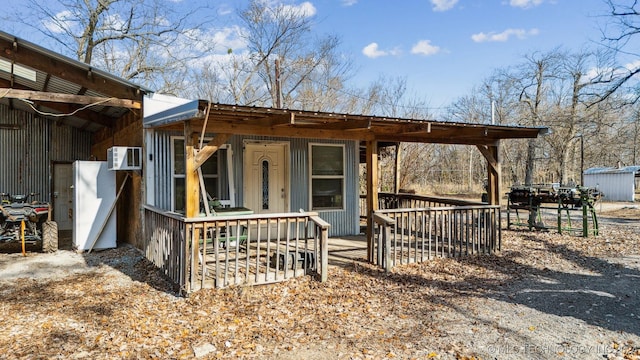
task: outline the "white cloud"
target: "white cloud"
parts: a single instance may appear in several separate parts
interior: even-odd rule
[[[342,0],[342,5],[347,7],[355,5],[358,1],[359,0]]]
[[[362,53],[366,56],[370,58],[375,58],[389,55],[389,53],[385,51],[383,51],[379,49],[379,45],[374,42],[370,44],[363,48]]]
[[[428,56],[433,55],[440,52],[441,48],[437,46],[431,44],[430,40],[421,40],[413,46],[411,50],[411,54],[416,54]]]
[[[485,42],[504,42],[508,41],[512,37],[516,37],[519,39],[525,39],[530,36],[538,35],[539,30],[535,28],[529,30],[521,29],[508,29],[503,31],[499,33],[493,32],[488,33],[480,32],[482,33],[473,34],[471,37],[473,41],[478,43]]]
[[[620,67],[616,68],[612,67],[595,67],[588,70],[585,74],[583,78],[583,82],[592,81],[598,79],[609,79],[623,76],[627,76],[630,72],[637,71],[640,67],[640,60],[635,60],[635,61],[624,64]]]
[[[433,6],[433,10],[436,11],[445,11],[449,10],[455,6],[458,1],[459,0],[431,0],[431,2]]]
[[[509,0],[509,5],[513,7],[526,8],[524,9],[529,8],[537,6],[543,3],[543,0]]]
[[[246,47],[246,42],[242,39],[241,34],[243,30],[237,26],[228,27],[221,30],[217,31],[211,35],[211,40],[215,45],[217,49],[221,49],[225,53],[228,49],[232,49],[233,51],[237,51]]]
[[[219,15],[224,16],[228,15],[233,13],[233,8],[226,4],[223,4],[218,7],[217,12]]]
[[[74,19],[73,20],[73,15],[70,11],[66,10],[60,12],[56,14],[54,18],[42,21],[42,25],[48,30],[53,33],[63,33],[64,29],[68,29],[72,27]]]
[[[307,1],[302,3],[298,5],[282,5],[283,10],[292,14],[298,14],[302,15],[306,17],[310,17],[314,16],[317,12],[317,10],[312,3]]]

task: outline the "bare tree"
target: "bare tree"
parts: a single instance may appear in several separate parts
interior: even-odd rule
[[[271,105],[275,105],[280,95],[283,107],[299,105],[298,107],[316,106],[328,109],[332,105],[309,102],[309,91],[326,95],[340,89],[350,73],[350,62],[342,57],[338,56],[339,38],[332,35],[316,38],[313,32],[313,16],[312,9],[305,7],[298,7],[279,4],[273,5],[267,1],[253,0],[239,15],[244,27],[243,35],[248,47],[252,69],[244,75],[244,85],[260,79],[270,98]],[[277,81],[280,85],[281,95],[277,90]],[[275,69],[276,59],[280,67]],[[245,85],[240,89],[246,89]]]
[[[604,0],[610,9],[606,20],[601,29],[603,39],[607,49],[612,51],[614,55],[629,59],[624,63],[634,64],[640,55],[637,51],[638,39],[640,32],[640,5],[638,1]],[[607,86],[598,96],[597,102],[605,100],[613,94],[619,92],[625,92],[629,97],[625,103],[636,103],[640,98],[640,92],[638,92],[637,76],[640,72],[640,66],[634,65],[630,66],[612,63],[608,72],[604,73],[598,80],[600,84]]]
[[[547,85],[547,80],[557,76],[559,55],[556,50],[548,53],[535,53],[525,57],[525,62],[520,65],[514,74],[519,84],[519,100],[523,106],[521,123],[531,126],[540,126],[544,124],[548,114],[549,108],[545,102],[548,89]],[[526,159],[525,184],[532,184],[534,179],[535,169],[535,164],[538,155],[537,150],[539,146],[537,139],[530,139],[528,143]]]
[[[171,7],[169,2],[158,0],[59,0],[47,1],[30,0],[25,4],[28,14],[20,16],[22,22],[47,36],[60,46],[63,53],[71,54],[79,60],[119,75],[126,79],[136,81],[160,91],[175,93],[182,90],[188,62],[201,56],[209,50],[211,43],[199,41],[203,34],[200,24],[193,24],[194,15],[203,9],[194,9],[187,12],[179,12],[177,7]]]

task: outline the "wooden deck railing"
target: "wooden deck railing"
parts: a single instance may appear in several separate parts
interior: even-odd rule
[[[169,269],[163,272],[177,283],[187,293],[203,288],[215,287],[220,288],[232,285],[274,283],[307,274],[316,276],[320,281],[327,281],[328,259],[328,230],[330,225],[318,217],[316,213],[292,213],[253,215],[217,216],[190,218],[182,218],[169,214],[164,214],[154,208],[145,206],[147,237],[147,257],[162,269]]]
[[[447,257],[491,253],[501,248],[500,207],[485,205],[467,206],[443,206],[439,207],[390,209],[375,211],[373,215],[376,239],[375,244],[376,263],[388,271],[395,265],[422,262],[437,257]]]
[[[380,192],[378,196],[379,209],[417,208],[427,208],[451,206],[468,206],[487,205],[479,202],[431,196],[417,195],[416,194],[402,193],[397,194],[393,193],[388,193]],[[360,194],[360,217],[366,219],[367,211],[366,194]]]
[[[162,271],[162,273],[175,283],[183,291],[186,287],[187,274],[185,256],[187,249],[184,218],[176,214],[168,213],[165,211],[145,204],[144,211],[145,229],[144,250],[146,258]]]

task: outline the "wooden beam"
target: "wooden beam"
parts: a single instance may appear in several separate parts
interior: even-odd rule
[[[499,142],[494,143],[496,144],[485,146],[478,146],[478,148],[487,161],[487,192],[489,205],[501,205],[501,163]]]
[[[295,113],[291,112],[286,114],[269,116],[268,119],[259,121],[259,124],[273,126],[281,126],[292,125],[296,123],[295,117]]]
[[[93,71],[89,65],[83,66],[76,66],[59,56],[50,56],[27,46],[22,46],[19,41],[15,42],[0,38],[0,52],[5,59],[52,75],[95,91],[117,98],[125,99],[140,100],[143,94],[140,90],[115,79],[107,77]]]
[[[120,99],[81,95],[37,91],[0,88],[0,94],[3,94],[3,97],[29,100],[34,101],[38,101],[62,103],[68,103],[84,105],[89,105],[94,104],[104,106],[109,106],[134,109],[141,109],[141,102],[127,99]]]
[[[373,216],[373,212],[379,209],[378,194],[378,146],[377,141],[367,141],[366,152],[367,165],[366,172],[367,206],[367,260],[372,263],[374,260],[375,237]]]
[[[279,126],[267,126],[253,125],[224,121],[225,122],[216,121],[212,122],[210,118],[207,127],[207,132],[220,134],[223,133],[241,135],[256,135],[275,136],[299,138],[316,138],[333,139],[356,140],[364,140],[373,139],[373,133],[367,130],[348,132],[336,130],[308,129],[302,128],[295,125]],[[166,129],[179,128],[177,127],[167,126]]]
[[[102,115],[90,110],[81,110],[76,112],[74,116],[85,120],[89,123],[95,123],[107,127],[113,126],[116,120],[110,117]],[[47,103],[42,105],[43,109],[39,106],[34,106],[38,110],[44,112],[53,112],[56,114],[68,114],[77,111],[79,107],[73,104],[59,103]],[[7,80],[0,79],[0,86],[4,84]],[[50,116],[54,118],[64,119],[64,116]]]
[[[224,144],[226,143],[231,136],[231,134],[217,134],[214,138],[209,141],[202,149],[200,149],[195,157],[195,168],[198,169]]]
[[[477,145],[477,147],[481,153],[485,158],[487,161],[489,166],[493,167],[491,168],[496,168],[498,165],[497,159],[494,156],[492,152],[487,145]]]
[[[185,156],[185,217],[196,217],[199,212],[199,180],[195,164],[195,148],[197,144],[197,135],[194,135],[193,129],[191,121],[185,121],[184,124]]]

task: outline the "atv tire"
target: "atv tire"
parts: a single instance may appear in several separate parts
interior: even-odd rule
[[[56,222],[52,221],[47,221],[42,224],[42,251],[47,253],[56,252],[58,249],[58,227]]]

